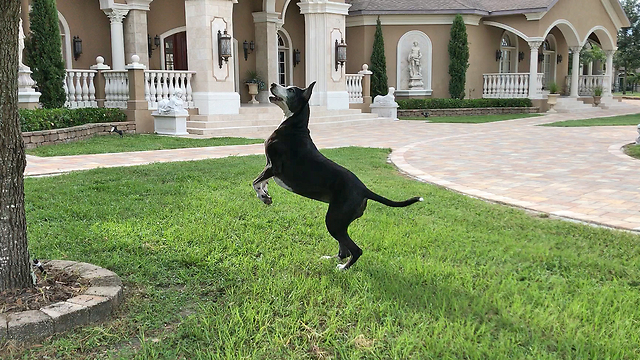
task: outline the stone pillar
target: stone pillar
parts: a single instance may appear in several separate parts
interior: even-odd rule
[[[349,109],[349,97],[346,87],[345,72],[344,67],[335,68],[335,40],[346,39],[345,26],[345,20],[350,4],[338,3],[327,0],[304,0],[297,4],[305,18],[305,35],[306,39],[305,48],[306,70],[305,68],[307,86],[310,82],[317,81],[309,105],[325,106],[329,109]]]
[[[256,47],[254,52],[256,59],[256,71],[264,80],[267,88],[258,94],[258,99],[261,103],[268,102],[270,83],[278,83],[278,53],[277,32],[283,21],[279,18],[277,13],[259,12],[254,12],[253,16],[255,27],[255,41]],[[239,43],[243,40],[238,39]]]
[[[129,84],[129,98],[125,112],[127,115],[127,121],[135,121],[136,127],[136,133],[153,133],[154,129],[154,122],[148,107],[148,102],[145,98],[145,66],[139,62],[140,58],[136,54],[131,57],[132,63],[126,66],[125,68],[128,72]]]
[[[123,24],[124,28],[124,44],[125,58],[130,59],[134,54],[140,56],[140,63],[149,68],[148,43],[147,20],[147,10],[132,9],[124,20]]]
[[[536,99],[540,98],[540,94],[538,94],[538,62],[539,48],[542,44],[542,41],[529,41],[528,43],[530,47],[530,60],[529,83],[529,99]]]
[[[112,60],[112,66],[114,70],[124,70],[125,66],[124,32],[123,23],[124,18],[125,18],[130,10],[127,9],[113,8],[103,10],[110,20],[111,26],[111,38]]]
[[[95,96],[98,107],[104,107],[106,99],[105,87],[106,83],[104,76],[103,71],[112,69],[109,66],[104,64],[104,59],[101,55],[96,58],[96,65],[89,66],[91,70],[96,70],[97,72],[94,78],[94,86],[96,90]]]
[[[234,0],[185,0],[185,8],[187,35],[187,42],[189,47],[188,58],[190,70],[196,72],[192,82],[194,102],[199,111],[200,115],[231,114],[238,114],[240,106],[240,95],[235,91],[234,76],[234,59],[230,58],[228,62],[223,62],[220,68],[218,58],[218,31],[226,31],[233,37],[233,28],[232,17]]]
[[[580,64],[580,55],[581,46],[576,46],[574,47],[570,47],[571,52],[572,50],[573,57],[572,68],[571,81],[570,98],[579,98],[579,86]]]
[[[612,97],[613,85],[613,58],[616,50],[605,50],[606,56],[605,83],[603,89],[603,97]]]
[[[372,112],[370,107],[372,103],[371,91],[371,78],[372,72],[368,70],[368,64],[363,64],[362,69],[358,74],[364,75],[362,80],[363,100],[364,107],[363,112]]]

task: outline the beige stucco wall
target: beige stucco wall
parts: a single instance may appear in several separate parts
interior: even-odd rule
[[[161,35],[170,30],[185,26],[186,25],[184,0],[154,0],[150,5],[150,10],[147,15],[148,29],[148,33],[152,39],[157,35]],[[150,59],[150,69],[161,69],[161,52],[159,48],[153,50],[153,53]]]
[[[300,9],[298,6],[299,0],[292,0],[289,4],[284,17],[285,20],[283,28],[287,31],[291,38],[292,43],[291,50],[298,49],[300,52],[301,62],[293,68],[293,85],[304,88],[307,85],[305,79],[305,22],[304,15],[300,14]]]
[[[59,12],[63,15],[67,22],[71,33],[69,35],[71,39],[74,36],[79,36],[82,40],[83,50],[83,54],[76,60],[72,58],[73,69],[86,69],[95,64],[95,60],[97,56],[104,56],[106,64],[111,65],[110,23],[108,18],[100,8],[99,1],[75,0],[57,0],[57,7]]]
[[[249,54],[247,60],[244,59],[243,43],[246,39],[248,42],[255,41],[255,27],[252,12],[262,12],[262,0],[239,0],[237,4],[234,4],[233,15],[233,29],[234,37],[238,43],[239,85],[239,91],[241,98],[241,102],[246,103],[252,98],[248,93],[248,88],[244,83],[247,78],[247,72],[256,69],[256,60],[255,53]],[[256,48],[264,45],[256,43]],[[265,74],[259,74],[264,78]]]

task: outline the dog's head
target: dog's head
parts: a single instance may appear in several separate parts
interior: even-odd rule
[[[270,89],[273,96],[270,97],[270,102],[275,104],[281,108],[287,118],[300,111],[309,103],[315,83],[314,81],[307,89],[301,89],[294,86],[284,87],[278,84],[273,83]]]

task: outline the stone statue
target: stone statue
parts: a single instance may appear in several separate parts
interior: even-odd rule
[[[161,115],[185,115],[189,113],[184,107],[184,103],[182,99],[183,93],[181,89],[176,89],[174,93],[170,99],[165,99],[159,102],[157,112]]]
[[[25,37],[23,29],[23,22],[22,18],[20,18],[19,23],[19,39],[18,37],[19,43],[19,51],[18,49],[19,65],[20,69],[26,68],[26,65],[23,64],[23,51],[25,47],[24,42]]]
[[[395,88],[393,87],[389,87],[389,90],[387,95],[379,95],[374,98],[374,104],[379,105],[398,105],[395,101]]]
[[[422,78],[421,66],[421,62],[422,56],[418,42],[414,40],[413,45],[408,57],[410,76],[413,79]]]
[[[640,123],[637,127],[637,130],[639,135],[636,139],[635,143],[638,144],[640,144]]]

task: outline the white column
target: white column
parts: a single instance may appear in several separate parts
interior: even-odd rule
[[[580,54],[581,46],[569,47],[573,54],[571,81],[570,97],[575,98],[579,97],[578,89],[579,91],[579,85],[580,63]]]
[[[348,14],[349,4],[332,2],[328,0],[304,0],[297,4],[305,18],[305,63],[306,84],[316,81],[316,83],[310,105],[325,106],[329,109],[349,109],[349,97],[346,87],[345,71],[343,67],[335,68],[335,40],[346,39],[345,26],[345,19]]]
[[[277,33],[280,26],[282,26],[282,22],[277,13],[261,12],[253,12],[253,17],[255,29],[255,53],[249,56],[255,56],[256,60],[256,70],[265,82],[267,88],[259,92],[258,100],[261,102],[268,102],[270,83],[278,83],[278,52]],[[238,51],[241,51],[243,39],[239,39]]]
[[[538,75],[538,62],[539,48],[542,44],[543,41],[534,41],[529,41],[528,43],[530,47],[530,60],[529,83],[529,99],[535,99],[539,98],[539,94],[537,93]]]
[[[124,70],[125,66],[124,32],[123,23],[124,18],[125,18],[130,10],[127,9],[113,8],[103,10],[110,20],[111,26],[111,38],[112,60],[112,68],[115,70]]]
[[[603,96],[606,97],[612,97],[613,79],[613,58],[616,50],[605,50],[606,55],[605,84],[604,83]]]
[[[240,96],[235,90],[235,77],[234,58],[229,58],[228,62],[223,62],[220,68],[218,58],[218,31],[224,32],[225,29],[233,39],[233,4],[238,2],[234,0],[185,0],[185,6],[186,26],[187,30],[188,60],[190,70],[197,72],[192,81],[193,95],[193,100],[201,115],[232,114],[238,114],[240,107]]]

